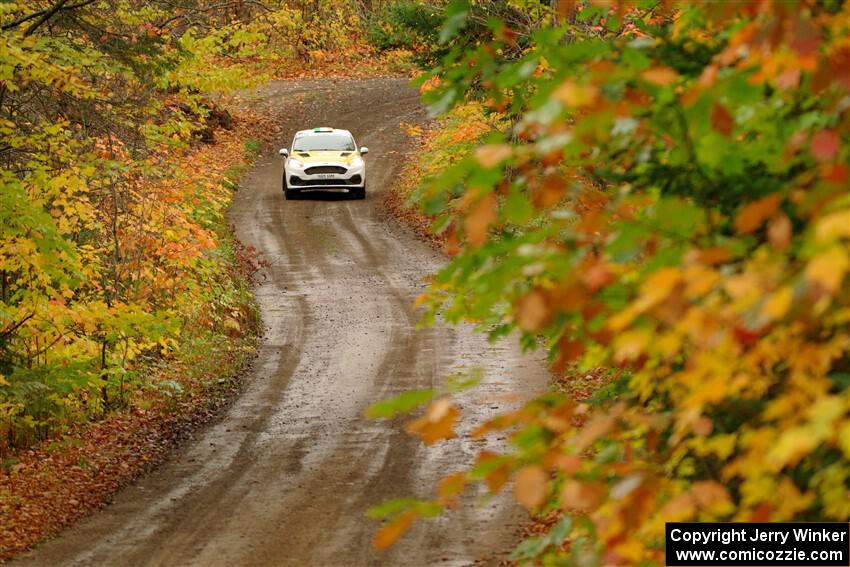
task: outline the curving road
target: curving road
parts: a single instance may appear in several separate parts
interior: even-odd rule
[[[408,536],[388,552],[375,552],[369,545],[376,524],[364,518],[364,510],[387,497],[429,496],[437,479],[469,463],[482,446],[459,438],[429,449],[403,432],[402,421],[376,422],[363,419],[362,410],[375,400],[409,389],[432,386],[454,370],[479,366],[485,370],[485,383],[460,401],[466,410],[465,429],[506,407],[505,394],[531,392],[545,385],[546,374],[541,361],[521,355],[513,341],[493,346],[466,327],[436,327],[418,331],[411,303],[424,287],[423,278],[437,270],[445,260],[381,214],[381,200],[410,147],[398,123],[424,120],[416,91],[397,78],[348,81],[276,82],[252,94],[254,104],[283,105],[287,113],[285,146],[296,128],[323,125],[351,129],[360,144],[368,146],[368,196],[364,202],[328,196],[286,202],[281,192],[281,163],[277,156],[262,159],[243,181],[230,214],[242,242],[256,246],[270,264],[256,290],[267,334],[241,395],[217,423],[196,434],[170,461],[117,495],[113,504],[16,561],[15,565],[72,566],[316,566],[497,564],[514,543],[514,532],[523,515],[505,498],[469,497],[480,505],[464,507],[433,521],[416,523]]]

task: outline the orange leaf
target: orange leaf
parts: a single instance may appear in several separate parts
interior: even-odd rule
[[[610,269],[608,265],[600,261],[589,266],[582,271],[581,276],[582,280],[590,291],[595,291],[615,281],[615,275]]]
[[[469,241],[474,245],[479,246],[485,243],[487,239],[489,226],[496,220],[496,197],[492,194],[488,194],[477,203],[470,213],[466,216],[464,227]]]
[[[774,193],[756,201],[750,203],[743,207],[735,221],[736,229],[741,233],[749,233],[758,229],[766,219],[770,218],[779,209],[780,199],[780,194]]]
[[[677,80],[679,76],[671,67],[657,66],[643,72],[641,76],[646,81],[653,84],[661,86],[665,86],[670,84]]]
[[[373,539],[373,546],[379,550],[383,550],[393,545],[409,528],[416,516],[416,512],[408,511],[401,514],[385,525],[380,528]]]
[[[561,507],[566,511],[573,510],[588,512],[592,511],[600,505],[605,496],[606,488],[604,484],[597,482],[583,482],[575,480],[569,480],[564,483],[560,496]]]
[[[717,246],[700,251],[699,256],[699,260],[704,263],[710,265],[720,264],[726,262],[732,258],[733,254],[728,248]]]
[[[597,415],[591,419],[584,425],[581,428],[579,432],[573,439],[573,444],[575,448],[581,451],[588,447],[600,437],[610,432],[616,424],[614,417],[607,415]]]
[[[492,494],[497,492],[507,483],[509,476],[509,469],[507,464],[502,464],[491,471],[486,475],[485,480],[489,490]]]
[[[548,208],[558,204],[566,193],[566,184],[564,179],[560,175],[554,174],[548,174],[544,179],[538,190],[534,193],[535,199],[535,204],[541,208]]]
[[[767,234],[772,245],[781,250],[786,248],[790,243],[792,234],[792,226],[789,219],[786,215],[782,214],[773,219],[769,224]]]
[[[543,468],[537,465],[529,465],[520,469],[515,478],[514,483],[514,493],[518,502],[528,510],[532,510],[538,508],[545,502],[547,494],[547,486],[549,478]]]
[[[557,3],[557,13],[561,20],[567,20],[571,18],[575,10],[577,0],[559,0]]]
[[[437,492],[441,502],[448,504],[452,503],[456,500],[456,496],[462,492],[466,485],[467,477],[466,473],[461,471],[448,476],[442,479],[438,485]]]
[[[454,426],[460,414],[459,410],[453,405],[449,399],[442,398],[432,402],[426,410],[424,415],[416,419],[408,421],[405,425],[407,431],[422,438],[428,446],[441,440],[455,437]]]
[[[578,340],[574,340],[565,335],[559,340],[558,347],[558,357],[555,364],[556,371],[563,372],[569,364],[578,359],[585,353],[585,347],[582,341]]]
[[[734,124],[734,119],[727,109],[719,103],[715,102],[712,109],[711,116],[711,123],[713,128],[725,136],[730,136],[732,132]]]
[[[598,88],[592,85],[581,85],[569,80],[563,83],[553,92],[552,96],[566,106],[576,108],[591,105],[597,99],[599,92]]]
[[[714,481],[696,481],[690,491],[696,504],[702,507],[715,506],[720,504],[729,502],[729,494],[725,487]]]
[[[511,146],[506,144],[487,144],[477,148],[475,152],[476,159],[481,166],[485,168],[491,168],[496,166],[506,159],[511,156],[512,152]]]
[[[520,328],[526,331],[537,331],[543,328],[550,320],[550,311],[546,301],[545,295],[540,291],[536,289],[519,299],[515,308],[515,318],[517,323]]]
[[[560,470],[569,475],[575,474],[581,467],[582,461],[578,455],[567,455],[557,450],[553,450],[544,457],[544,459],[546,466],[552,469]]]

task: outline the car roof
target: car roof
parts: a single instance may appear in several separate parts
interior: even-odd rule
[[[345,134],[351,135],[350,131],[342,129],[338,129],[327,127],[319,127],[315,128],[297,131],[294,138],[298,138],[304,136],[308,136],[326,133],[330,133]]]

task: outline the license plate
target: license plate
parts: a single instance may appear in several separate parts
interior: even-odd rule
[[[323,179],[331,179],[335,177],[335,175],[333,174],[317,174],[317,177]]]

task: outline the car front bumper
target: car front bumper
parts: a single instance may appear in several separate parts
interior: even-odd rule
[[[288,189],[303,190],[335,189],[350,188],[362,188],[365,184],[365,176],[363,171],[352,171],[342,174],[317,174],[311,175],[307,174],[303,171],[287,171],[285,177],[285,183]]]

